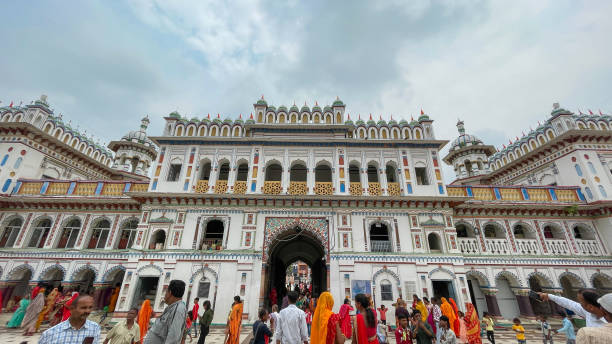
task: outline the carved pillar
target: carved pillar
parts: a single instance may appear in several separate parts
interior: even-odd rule
[[[483,288],[482,290],[486,300],[488,312],[493,316],[499,317],[501,316],[501,312],[500,312],[497,300],[496,295],[498,291],[497,289],[489,288],[485,289]]]
[[[513,293],[514,293],[518,303],[521,316],[532,317],[536,317],[534,312],[528,295],[530,289],[512,289]]]

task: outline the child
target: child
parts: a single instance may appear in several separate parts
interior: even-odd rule
[[[381,305],[381,306],[378,310],[380,314],[380,319],[382,322],[382,323],[386,325],[386,312],[389,310],[384,306],[386,305]]]
[[[460,311],[458,311],[458,315],[460,323],[460,330],[458,334],[456,334],[459,343],[465,344],[468,343],[467,336],[467,327],[464,313]]]
[[[518,344],[526,344],[525,334],[525,330],[523,326],[522,326],[519,318],[514,318],[513,321],[514,325],[512,326],[512,330],[516,332],[516,338],[518,342]]]
[[[483,312],[483,318],[482,323],[485,324],[487,337],[491,344],[495,344],[494,333],[494,321],[488,312]]]
[[[188,335],[190,339],[190,342],[194,340],[193,339],[191,335],[192,320],[193,316],[193,312],[192,311],[188,311],[188,315],[186,318],[186,324],[185,331],[185,335]],[[185,337],[186,336],[182,337],[185,338]]]
[[[311,333],[312,319],[312,313],[309,307],[304,307],[304,308],[306,315],[306,320],[308,332],[309,337]]]
[[[547,344],[548,343],[553,344],[552,331],[552,330],[549,324],[548,324],[546,316],[540,314],[539,318],[541,326],[543,342],[543,344]]]
[[[575,344],[576,342],[576,336],[573,324],[572,323],[565,312],[559,312],[559,313],[563,318],[563,327],[558,330],[553,331],[556,333],[560,333],[559,332],[565,333],[566,337],[566,344]]]
[[[378,340],[380,344],[387,344],[387,328],[385,324],[381,321],[378,322],[377,330],[377,334]]]
[[[403,313],[398,314],[398,325],[395,334],[396,344],[412,344],[412,336],[408,327],[408,317]]]

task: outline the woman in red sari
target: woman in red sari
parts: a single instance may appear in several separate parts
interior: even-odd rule
[[[453,298],[449,298],[449,303],[451,304],[455,317],[453,324],[449,324],[449,328],[450,328],[457,334],[461,333],[460,332],[460,324],[458,312],[459,312],[458,308]]]
[[[351,338],[352,330],[350,312],[354,310],[350,303],[350,299],[346,298],[343,305],[341,306],[339,311],[340,323],[341,330],[346,338]]]
[[[467,338],[468,344],[483,344],[480,336],[481,331],[480,322],[476,311],[474,305],[470,303],[466,303],[466,313],[464,317],[467,329]]]
[[[370,306],[370,302],[367,296],[363,294],[358,294],[355,298],[356,307],[359,312],[355,317],[353,328],[354,328],[354,333],[352,339],[352,344],[379,344],[376,334],[377,326],[376,313]]]

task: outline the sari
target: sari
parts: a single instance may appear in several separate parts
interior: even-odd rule
[[[108,312],[114,312],[119,294],[120,289],[121,288],[117,287],[115,288],[114,288],[111,296],[109,305]]]
[[[243,304],[244,303],[240,302],[235,304],[232,308],[229,319],[229,324],[228,322],[229,328],[228,339],[227,344],[239,344],[240,330],[242,320],[243,308]]]
[[[438,334],[437,333],[437,330],[433,316],[433,311],[434,310],[430,311],[428,316],[427,318],[427,322],[431,327],[434,335]],[[432,308],[433,310],[433,307]]]
[[[456,318],[452,305],[448,302],[446,298],[442,297],[441,300],[442,303],[440,307],[441,309],[442,314],[448,318],[449,320],[449,328],[454,329],[454,326]]]
[[[376,334],[376,330],[377,326],[374,323],[374,333],[372,336],[368,336],[368,328],[366,328],[365,320],[364,319],[363,314],[360,313],[355,316],[355,335],[354,342],[357,344],[379,344],[378,339]],[[368,340],[373,337],[373,340]],[[371,327],[370,330],[371,333]]]
[[[416,304],[415,309],[420,311],[419,312],[421,313],[422,321],[426,322],[429,314],[427,309],[422,300],[419,300]]]
[[[39,315],[36,324],[35,329],[36,333],[39,329],[42,323],[46,317],[52,310],[54,307],[56,300],[57,297],[59,293],[57,288],[54,288],[52,292],[46,297],[46,302],[45,306]]]
[[[67,320],[70,316],[71,314],[70,307],[74,301],[79,295],[79,293],[78,292],[74,292],[71,298],[67,301],[65,303],[62,307],[62,311],[61,309],[62,315],[62,321],[63,321]]]
[[[38,317],[41,312],[43,308],[45,303],[44,292],[44,288],[41,288],[35,299],[34,299],[30,303],[26,310],[24,318],[21,325],[24,329],[26,334],[35,332],[35,327]]]
[[[467,310],[464,318],[466,324],[467,340],[469,344],[483,344],[480,336],[481,332],[481,327],[477,312],[476,311],[474,305],[470,303],[466,303],[466,308]]]
[[[353,309],[352,305],[347,304],[343,304],[340,308],[338,315],[339,315],[340,320],[340,324],[341,330],[345,337],[347,338],[351,338],[352,332],[352,328],[351,324],[350,313]]]
[[[142,304],[138,316],[138,323],[140,331],[140,343],[143,343],[143,340],[149,328],[150,319],[153,312],[150,304],[150,300],[146,299]]]
[[[19,328],[24,318],[26,311],[26,310],[30,303],[29,299],[24,298],[20,301],[20,305],[11,318],[7,325],[8,328]]]
[[[449,303],[451,304],[455,317],[455,321],[451,324],[453,325],[449,324],[449,326],[452,330],[453,328],[454,333],[458,334],[460,330],[460,325],[458,313],[459,311],[454,299],[450,298],[449,299]]]
[[[310,344],[325,344],[327,340],[328,322],[333,313],[332,310],[334,303],[332,295],[328,292],[323,292],[320,296],[318,300],[316,309],[313,318],[311,327],[311,331]]]

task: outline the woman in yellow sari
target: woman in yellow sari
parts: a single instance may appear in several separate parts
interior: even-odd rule
[[[56,299],[59,293],[58,288],[54,288],[50,294],[46,297],[46,302],[45,306],[38,316],[38,320],[37,320],[35,328],[35,332],[39,332],[38,331],[41,325],[45,318],[48,314],[54,307]]]
[[[242,301],[239,296],[234,296],[234,303],[232,307],[228,321],[228,338],[226,344],[239,344],[240,330],[242,318],[243,310],[243,305]]]
[[[416,310],[420,310],[419,311],[421,315],[422,319],[423,322],[427,322],[427,320],[429,313],[424,303],[421,299],[417,297],[415,307]]]

